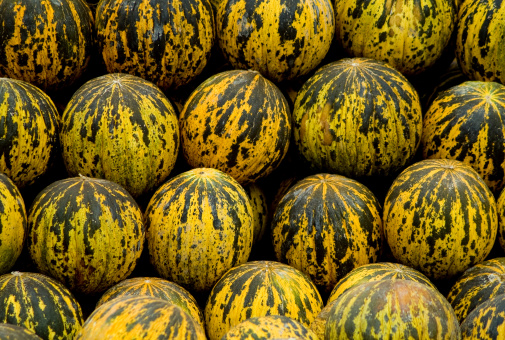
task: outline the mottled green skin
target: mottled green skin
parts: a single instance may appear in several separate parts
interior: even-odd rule
[[[230,176],[216,169],[210,168],[195,168],[172,178],[156,191],[149,202],[145,212],[145,218],[147,229],[147,241],[151,262],[160,276],[183,286],[191,291],[209,291],[219,278],[231,268],[246,262],[251,251],[254,230],[252,209],[246,193],[239,183]]]
[[[473,81],[467,81],[450,88],[438,95],[423,118],[423,128],[422,141],[423,157],[436,159],[443,158],[460,160],[474,168],[484,180],[494,194],[498,195],[505,185],[505,124],[505,86],[495,82]]]
[[[325,340],[366,339],[444,339],[459,340],[461,335],[458,321],[451,306],[442,294],[425,284],[409,280],[380,280],[380,281],[364,283],[356,286],[341,295],[335,302],[327,322],[325,332]]]
[[[336,21],[335,30],[335,40],[350,56],[371,58],[386,62],[406,75],[416,75],[428,69],[441,57],[450,40],[456,21],[456,15],[452,0],[363,0],[359,1],[343,0],[335,0],[334,5]]]
[[[67,170],[71,176],[80,175],[111,180],[121,185],[135,197],[149,193],[164,182],[174,167],[179,148],[179,130],[176,113],[169,100],[160,89],[150,82],[135,76],[124,74],[109,74],[89,80],[73,94],[62,115],[60,137],[63,159]]]
[[[207,64],[214,41],[214,29],[213,14],[210,2],[206,0],[139,0],[135,1],[125,0],[103,0],[97,6],[95,24],[99,49],[108,72],[123,72],[138,76],[151,81],[164,90],[172,89],[186,84],[199,75]]]
[[[500,294],[484,302],[476,307],[465,319],[461,324],[461,328],[462,340],[499,340],[505,338],[505,294]]]
[[[491,81],[505,83],[505,60],[503,56],[505,52],[505,3],[501,0],[477,0],[473,1],[461,1],[459,7],[456,43],[456,57],[463,73],[473,80]]]
[[[346,58],[326,65],[317,70],[304,84],[297,94],[293,112],[293,131],[295,144],[302,157],[312,168],[321,172],[337,173],[352,178],[367,176],[386,176],[394,173],[407,164],[413,158],[421,139],[422,125],[422,113],[419,97],[415,89],[401,73],[385,63],[365,58]]]
[[[0,339],[5,340],[41,340],[41,338],[33,332],[28,329],[24,327],[5,323],[1,323],[0,326]]]
[[[158,339],[179,340],[206,340],[205,331],[191,316],[178,306],[161,299],[145,296],[129,296],[114,299],[98,307],[86,320],[80,332],[76,335],[75,340],[88,340],[139,339],[154,340]]]
[[[48,170],[58,150],[59,114],[51,98],[34,85],[24,81],[7,78],[0,78],[0,171],[8,176],[18,187],[22,188],[34,183],[38,179]]]
[[[500,294],[505,294],[505,257],[501,257],[485,261],[474,266],[466,270],[457,280],[451,288],[447,296],[448,301],[450,302],[460,323],[479,305]]]
[[[213,75],[197,87],[187,100],[179,119],[182,149],[185,158],[192,167],[210,167],[218,169],[230,175],[243,185],[250,184],[269,174],[278,167],[288,150],[291,134],[291,115],[288,103],[278,87],[259,73],[251,70],[230,70]]]
[[[0,77],[6,77],[23,80],[33,84],[44,90],[51,91],[61,90],[75,82],[84,72],[91,57],[92,46],[94,42],[93,21],[92,13],[84,0],[53,0],[49,1],[31,0],[0,0]]]
[[[290,265],[306,273],[316,285],[328,293],[341,278],[354,268],[377,261],[382,246],[383,234],[380,203],[368,188],[356,181],[339,175],[329,174],[318,174],[304,178],[291,187],[278,204],[271,223],[272,240],[277,260]]]
[[[33,202],[29,210],[27,248],[33,261],[41,272],[46,273],[64,283],[71,290],[84,293],[94,293],[102,291],[124,279],[132,272],[142,251],[145,238],[145,230],[142,212],[137,204],[124,188],[111,181],[84,177],[73,177],[54,182],[41,191]]]
[[[383,218],[385,236],[394,257],[401,263],[420,271],[431,279],[448,279],[460,274],[470,267],[484,260],[493,247],[498,227],[497,209],[495,199],[484,181],[473,168],[459,161],[447,159],[429,159],[415,163],[403,171],[393,182],[385,198]]]
[[[318,340],[317,336],[308,328],[299,322],[289,317],[282,315],[267,315],[269,316],[253,317],[243,321],[230,329],[220,340],[245,340],[268,339],[276,339],[280,338],[314,340]]]
[[[204,312],[207,334],[210,340],[218,340],[234,326],[249,318],[270,315],[283,315],[291,318],[307,327],[323,307],[323,302],[316,287],[305,273],[290,266],[272,261],[252,261],[233,268],[223,275],[211,290],[207,300]]]
[[[80,306],[69,290],[59,282],[47,276],[37,273],[14,272],[0,276],[0,322],[7,323],[24,327],[32,331],[45,340],[62,339],[60,340],[72,339],[80,329],[84,321]]]

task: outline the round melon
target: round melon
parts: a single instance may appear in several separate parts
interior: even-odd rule
[[[4,323],[0,323],[0,338],[3,340],[41,340],[41,338],[33,332],[25,327]]]
[[[180,116],[180,126],[182,150],[185,158],[191,167],[210,167],[218,169],[234,177],[239,183],[246,185],[270,174],[281,162],[288,150],[291,133],[291,124],[290,111],[287,101],[277,86],[257,72],[250,70],[230,70],[213,75],[197,87],[187,100]]]
[[[136,339],[153,340],[165,339],[170,340],[206,340],[204,329],[188,314],[181,307],[164,300],[146,296],[129,296],[115,299],[103,304],[92,312],[75,338],[75,340],[90,340],[101,339],[108,340],[115,339],[132,340]]]
[[[79,79],[86,69],[91,56],[94,41],[92,12],[84,0],[53,0],[49,1],[31,0],[0,0],[0,56],[0,77],[5,77],[22,80],[31,83],[45,91],[54,92],[64,89]]]
[[[27,247],[31,257],[40,272],[46,273],[62,282],[71,290],[82,293],[94,293],[103,291],[127,277],[133,270],[142,251],[145,238],[145,230],[142,213],[138,205],[125,189],[111,181],[80,176],[65,179],[54,182],[42,190],[35,199],[29,210]]]
[[[308,328],[299,322],[289,317],[281,315],[267,315],[269,316],[252,317],[232,327],[220,340],[254,340],[258,339],[269,340],[283,338],[290,339],[318,340],[318,337]]]
[[[18,189],[12,181],[4,174],[0,172],[0,274],[3,274],[10,270],[22,252],[27,230],[27,216],[24,201]]]
[[[505,60],[503,56],[505,53],[505,35],[501,33],[505,30],[505,5],[502,1],[494,0],[488,1],[478,0],[476,1],[460,1],[459,7],[456,42],[456,57],[463,73],[473,80],[489,81],[505,83]]]
[[[435,99],[423,118],[422,148],[424,158],[446,158],[459,160],[473,167],[489,186],[493,193],[498,194],[505,185],[505,125],[501,122],[505,121],[505,86],[494,82],[468,81],[450,88],[443,92]]]
[[[82,326],[84,321],[80,305],[71,293],[64,285],[50,277],[38,273],[22,272],[15,271],[0,277],[0,323],[7,323],[23,327],[35,333],[44,340],[73,339]]]
[[[451,287],[447,297],[453,308],[461,324],[466,318],[476,307],[494,297],[501,294],[505,294],[505,256],[484,261],[466,270],[455,282]]]
[[[103,293],[97,303],[96,308],[113,299],[129,296],[146,296],[158,298],[165,300],[180,307],[204,328],[203,318],[203,314],[199,307],[197,302],[193,296],[184,288],[170,281],[161,278],[153,277],[135,277],[124,280],[113,286]]]
[[[344,0],[334,0],[335,18],[335,40],[350,56],[371,58],[386,62],[406,75],[416,75],[426,70],[439,60],[449,42],[456,23],[456,15],[452,0],[409,0],[405,1],[377,0],[366,1]]]
[[[353,178],[368,176],[386,176],[394,173],[410,162],[414,155],[421,140],[422,124],[422,113],[419,97],[415,89],[401,73],[385,63],[365,58],[346,58],[328,64],[318,69],[304,84],[297,95],[293,112],[293,131],[295,144],[300,155],[313,169],[322,172],[336,173]]]
[[[336,301],[326,325],[324,340],[367,339],[443,339],[459,340],[461,335],[458,321],[451,306],[444,296],[435,289],[425,284],[409,280],[386,280],[374,281],[357,285],[341,295]]]
[[[72,176],[82,175],[91,177],[108,179],[121,185],[135,197],[150,193],[165,181],[173,168],[178,154],[179,142],[179,130],[175,111],[167,97],[152,83],[135,76],[124,74],[107,74],[88,81],[75,92],[63,112],[60,135],[63,159],[68,173]]]
[[[252,69],[258,71],[267,78],[277,83],[286,80],[291,80],[307,74],[321,62],[329,50],[334,33],[334,15],[331,0],[272,0],[268,1],[250,0],[221,0],[217,6],[216,25],[217,37],[220,48],[226,58],[235,69]]]
[[[207,334],[210,340],[219,340],[233,327],[250,318],[271,315],[281,315],[289,317],[300,323],[307,328],[324,305],[317,289],[308,276],[293,267],[274,261],[252,261],[232,268],[222,276],[209,293],[204,312]]]
[[[96,12],[96,19],[95,26],[99,51],[109,73],[126,73],[141,77],[154,83],[165,91],[187,84],[203,71],[209,59],[211,50],[214,43],[214,28],[212,8],[208,0],[104,0],[99,2]]]
[[[465,319],[461,324],[461,340],[479,340],[483,339],[498,340],[505,338],[505,294],[500,294],[484,302],[476,307]]]
[[[208,291],[225,272],[233,267],[246,262],[251,251],[254,231],[252,208],[246,193],[239,183],[230,176],[216,169],[210,168],[197,168],[182,173],[169,180],[156,191],[149,202],[145,212],[145,218],[147,226],[147,240],[151,262],[161,277],[174,282],[192,291]]]
[[[495,199],[484,181],[473,168],[457,160],[443,159],[429,159],[415,163],[403,171],[393,182],[385,198],[383,217],[385,236],[394,257],[401,263],[421,271],[431,279],[450,279],[462,273],[470,267],[484,260],[490,252],[496,239],[498,225],[497,208]]]
[[[272,240],[277,260],[290,265],[306,273],[316,285],[329,292],[341,278],[354,268],[377,261],[382,245],[383,233],[379,202],[368,188],[356,181],[339,175],[329,174],[319,174],[306,177],[291,187],[278,204],[271,224]]]
[[[45,174],[52,164],[54,156],[59,152],[58,147],[59,114],[52,100],[39,88],[25,81],[7,78],[0,78],[0,171],[8,176],[20,189],[32,184]]]

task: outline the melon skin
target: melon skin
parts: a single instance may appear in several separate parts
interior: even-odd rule
[[[28,329],[24,327],[5,323],[0,323],[0,338],[4,340],[41,340],[41,338],[33,332]]]
[[[84,0],[53,0],[49,1],[29,0],[1,0],[0,5],[0,34],[2,38],[0,42],[0,77],[5,77],[22,80],[31,83],[45,91],[49,91],[55,94],[76,82],[84,73],[91,58],[94,41],[94,19],[90,9]]]
[[[497,340],[505,337],[505,294],[500,294],[486,301],[479,305],[471,312],[467,316],[461,324],[462,340],[495,339]]]

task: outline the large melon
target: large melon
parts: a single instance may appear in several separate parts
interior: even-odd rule
[[[212,9],[209,0],[102,0],[98,5],[96,12],[96,33],[100,52],[109,73],[121,72],[139,76],[154,83],[165,91],[186,84],[200,74],[206,65],[214,42],[214,28]]]
[[[6,77],[23,80],[33,84],[44,90],[52,91],[61,90],[72,84],[83,74],[90,59],[94,40],[92,12],[84,0],[53,0],[49,1],[31,0],[0,0],[0,77]]]
[[[27,82],[8,78],[0,78],[0,171],[8,176],[18,187],[22,188],[34,183],[49,169],[58,150],[59,114],[53,102],[42,90]]]
[[[326,65],[317,70],[304,84],[297,95],[293,112],[293,128],[294,138],[298,151],[313,169],[326,172],[337,173],[351,178],[376,175],[383,176],[395,173],[411,161],[421,140],[422,124],[422,113],[419,97],[415,89],[401,73],[385,63],[370,59],[360,58],[346,58]]]
[[[179,129],[175,111],[170,102],[163,92],[152,83],[135,76],[124,74],[107,74],[88,81],[75,92],[63,112],[60,135],[63,158],[66,168],[71,176],[81,175],[111,180],[121,185],[135,197],[149,193],[164,182],[173,168],[178,154],[179,142]]]
[[[106,289],[126,278],[133,270],[142,251],[145,238],[145,231],[142,213],[137,204],[124,188],[113,182],[81,176],[64,179],[52,183],[39,193],[29,210],[28,223],[29,227],[27,245],[30,255],[38,270],[54,277],[65,284],[71,290],[84,293],[95,293]]]
[[[151,262],[161,277],[165,278],[193,291],[208,291],[223,274],[231,268],[247,261],[252,247],[254,226],[252,209],[247,195],[242,187],[231,176],[212,168],[197,168],[182,173],[166,182],[153,195],[145,211],[145,218],[147,226],[147,238]]]
[[[428,159],[416,163],[408,167],[394,180],[385,198],[383,218],[385,236],[394,257],[402,263],[420,271],[432,279],[448,279],[460,274],[470,267],[484,260],[490,252],[495,242],[498,226],[497,206],[494,197],[484,181],[473,168],[459,161],[447,159]]]

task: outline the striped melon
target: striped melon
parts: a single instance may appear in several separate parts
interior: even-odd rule
[[[31,0],[0,0],[0,55],[0,77],[6,77],[23,80],[35,85],[43,90],[52,91],[61,90],[72,84],[83,74],[90,59],[94,41],[92,13],[84,0],[53,0],[49,1]]]
[[[58,141],[59,117],[58,112],[52,100],[41,90],[35,86],[24,81],[7,78],[0,78],[0,172],[6,174],[20,189],[32,184],[44,174],[50,166],[57,151]]]
[[[500,294],[484,302],[476,307],[465,319],[461,324],[462,340],[481,340],[483,339],[498,340],[505,338],[505,294]]]
[[[479,305],[496,296],[501,294],[505,294],[505,257],[501,257],[488,260],[471,267],[462,274],[451,287],[447,297],[453,308],[460,323]]]
[[[232,176],[240,183],[246,185],[268,175],[280,164],[288,149],[291,132],[290,112],[287,100],[276,86],[256,71],[233,70],[222,72],[212,76],[197,87],[187,100],[180,116],[180,128],[182,149],[186,160],[193,167],[211,167],[216,168]]]
[[[231,268],[247,261],[251,250],[254,231],[252,209],[247,195],[242,187],[231,177],[216,169],[208,168],[197,168],[182,173],[169,180],[156,191],[149,202],[145,212],[145,218],[147,226],[147,240],[151,262],[161,277],[179,284],[192,291],[208,291],[223,274]]]
[[[136,339],[153,340],[163,339],[168,340],[206,340],[204,329],[188,314],[180,307],[167,301],[157,298],[145,296],[128,296],[111,300],[94,310],[74,339],[79,340],[110,340],[115,339],[132,340]]]
[[[193,296],[186,290],[182,287],[170,281],[155,277],[134,277],[122,281],[107,290],[102,295],[96,305],[97,308],[103,304],[113,299],[129,296],[148,296],[162,299],[178,306],[189,315],[204,328],[203,318],[203,314],[199,307],[197,302]]]
[[[45,340],[62,339],[72,339],[80,329],[84,321],[80,305],[67,288],[57,281],[47,276],[38,273],[22,272],[15,271],[11,273],[0,276],[0,322],[7,323],[20,326],[32,331]]]
[[[308,328],[299,322],[289,317],[282,315],[266,315],[268,316],[252,317],[243,321],[231,328],[220,340],[253,340],[260,339],[267,340],[283,338],[290,339],[318,340],[317,336]]]
[[[505,29],[505,4],[499,0],[478,0],[474,1],[460,1],[459,7],[456,42],[456,57],[463,73],[473,80],[492,81],[494,82],[505,83],[505,60],[503,56],[505,53],[505,35],[502,33]]]
[[[253,240],[253,244],[254,244],[261,240],[267,228],[268,220],[268,214],[267,199],[262,187],[254,183],[244,187],[244,189],[250,201],[253,212],[253,223],[254,227]]]
[[[447,158],[461,160],[475,169],[495,194],[499,193],[505,185],[505,123],[505,86],[494,82],[468,81],[448,89],[440,94],[433,102],[423,119],[422,147],[424,158]]]
[[[318,69],[304,84],[298,93],[293,112],[293,134],[298,151],[313,169],[326,172],[337,173],[351,178],[376,175],[383,176],[395,173],[412,159],[421,140],[422,124],[422,115],[419,97],[415,89],[401,73],[385,63],[365,58],[346,58],[326,65]]]
[[[5,273],[12,268],[22,251],[26,235],[27,225],[27,216],[23,197],[13,182],[4,174],[0,172],[0,274]]]
[[[332,5],[329,0],[272,0],[268,1],[250,0],[221,0],[218,5],[216,19],[216,27],[218,43],[225,57],[235,69],[252,69],[258,71],[267,78],[277,83],[286,80],[291,80],[306,74],[315,68],[323,59],[329,50],[334,33],[334,15]]]
[[[149,193],[165,181],[175,164],[179,146],[179,131],[176,114],[170,102],[160,89],[149,82],[135,76],[124,74],[108,74],[90,80],[75,92],[62,115],[62,122],[60,134],[63,158],[67,170],[71,176],[81,175],[111,180],[121,185],[135,197]]]
[[[384,232],[393,255],[399,262],[419,270],[432,279],[448,279],[460,274],[470,267],[484,260],[491,250],[495,241],[498,226],[497,209],[495,199],[486,184],[473,168],[459,161],[447,159],[428,159],[416,163],[408,167],[395,179],[388,192],[385,199],[383,214]]]
[[[329,292],[342,277],[356,267],[377,261],[381,250],[383,233],[379,202],[368,188],[356,181],[339,175],[329,174],[319,174],[306,177],[292,186],[279,202],[271,224],[273,244],[277,260],[290,265],[306,273],[316,285]]]
[[[451,306],[442,294],[428,285],[414,281],[401,279],[399,280],[383,280],[364,283],[351,288],[337,299],[326,324],[325,335],[325,340],[365,339],[444,339],[459,340],[461,335],[458,321]]]
[[[302,272],[290,266],[272,261],[251,261],[233,268],[223,275],[209,293],[204,312],[207,334],[210,340],[218,340],[233,327],[243,321],[253,317],[272,315],[282,315],[292,318],[307,327],[323,307],[323,303],[318,291],[310,279]]]
[[[52,183],[40,192],[29,209],[27,249],[38,270],[58,279],[71,290],[84,293],[92,293],[102,291],[124,279],[132,272],[142,251],[145,238],[145,233],[142,213],[137,204],[124,188],[113,182],[81,176],[64,179]]]
[[[338,44],[350,55],[354,57],[365,57],[385,61],[406,75],[413,75],[421,73],[433,65],[442,55],[450,40],[456,21],[456,15],[452,0],[370,0],[366,1],[348,0],[343,1],[335,0],[334,5],[336,19],[335,32],[335,38]]]
[[[175,88],[188,83],[201,73],[206,65],[214,42],[214,28],[212,8],[208,0],[103,0],[97,5],[95,25],[99,50],[109,73],[123,72],[141,77],[154,83],[164,90]]]
[[[33,332],[25,327],[4,323],[0,323],[0,339],[5,340],[41,340],[41,338]]]

